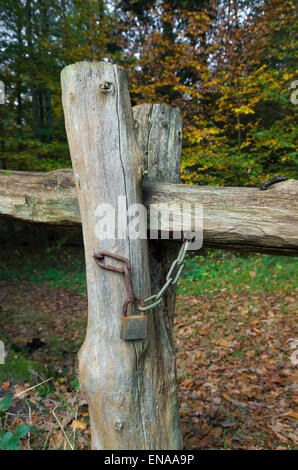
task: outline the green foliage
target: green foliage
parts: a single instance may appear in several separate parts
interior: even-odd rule
[[[0,365],[0,382],[10,379],[12,377],[19,380],[23,380],[35,384],[39,379],[41,377],[47,376],[48,374],[47,368],[41,364],[27,359],[23,356],[16,352],[12,350],[6,359],[5,364]]]
[[[24,425],[17,425],[15,433],[17,438],[25,437],[30,431],[30,427],[28,425],[22,424]]]
[[[64,246],[63,242],[59,241],[58,243],[47,248],[46,251],[35,251],[33,255],[28,254],[24,255],[21,251],[15,250],[4,257],[0,258],[0,280],[26,281],[38,284],[45,283],[51,287],[60,287],[71,290],[75,290],[81,293],[86,293],[85,263],[83,249],[78,249],[72,250]]]
[[[240,256],[231,253],[227,253],[219,250],[208,252],[207,256],[188,256],[186,260],[186,265],[179,283],[179,292],[191,295],[210,295],[215,294],[222,290],[232,293],[237,287],[237,292],[243,292],[259,294],[265,292],[271,292],[281,289],[285,292],[292,292],[296,289],[297,283],[297,274],[298,260],[294,258],[278,256],[271,256],[258,254],[254,255]]]
[[[10,395],[6,395],[0,402],[0,411],[6,410],[11,406],[12,400],[12,396]]]
[[[14,436],[15,435],[11,432],[6,432],[2,437],[0,433],[0,446],[1,450],[20,450],[20,439]]]
[[[20,450],[21,438],[25,437],[30,431],[31,427],[27,425],[23,424],[21,425],[17,425],[14,433],[9,431],[5,432],[0,429],[0,450]],[[6,395],[0,402],[0,413],[2,412],[3,415],[0,414],[0,419],[4,420],[5,413],[3,413],[9,409],[12,403],[13,397],[10,395]]]
[[[240,290],[259,293],[264,291],[269,293],[281,289],[285,291],[295,290],[297,283],[297,268],[298,260],[294,258],[281,256],[273,256],[258,254],[238,255],[220,250],[209,250],[206,255],[188,255],[186,259],[186,265],[178,285],[179,292],[191,295],[202,295],[215,293],[223,289],[232,292],[236,286]],[[47,248],[46,252],[42,250],[25,254],[15,250],[6,254],[5,259],[0,260],[0,280],[26,281],[38,284],[46,284],[52,287],[60,287],[80,293],[86,293],[85,259],[82,248],[66,247],[62,242]]]
[[[62,68],[66,65],[86,58],[91,60],[100,58],[108,53],[108,45],[113,48],[116,36],[115,25],[117,18],[109,10],[103,1],[60,0],[53,2],[46,0],[39,2],[31,0],[0,0],[0,27],[3,34],[1,42],[0,57],[0,78],[5,84],[5,104],[0,106],[6,110],[0,115],[0,167],[7,169],[48,171],[70,165],[69,153],[66,139],[61,99],[60,74]],[[114,55],[117,56],[117,47],[114,47]]]
[[[234,185],[256,185],[275,174],[297,177],[297,107],[290,102],[291,84],[297,77],[295,63],[297,19],[294,2],[290,0],[271,0],[264,2],[211,0],[207,1],[123,1],[63,0],[38,2],[21,0],[0,0],[0,28],[7,33],[3,37],[0,50],[0,79],[6,84],[6,101],[0,119],[0,167],[13,170],[34,170],[47,171],[71,165],[66,139],[61,101],[60,72],[64,65],[81,60],[99,60],[103,57],[108,57],[131,70],[131,93],[133,104],[145,102],[165,102],[181,109],[184,117],[184,137],[182,157],[182,181],[189,184]]]
[[[77,378],[74,378],[73,381],[73,386],[76,393],[78,393],[80,390],[80,386]]]

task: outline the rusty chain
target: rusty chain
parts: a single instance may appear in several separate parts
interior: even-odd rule
[[[101,251],[94,255],[94,258],[100,267],[106,270],[124,274],[124,280],[127,293],[127,298],[123,305],[122,315],[127,316],[128,304],[134,304],[136,300],[138,303],[137,309],[143,312],[150,310],[160,304],[163,298],[162,296],[170,285],[175,285],[178,281],[184,266],[185,257],[189,244],[194,238],[193,234],[186,232],[184,235],[182,245],[177,257],[172,264],[167,274],[165,283],[158,293],[151,296],[145,299],[141,299],[134,295],[132,285],[130,272],[131,266],[129,260],[122,256],[111,253],[107,251]],[[104,262],[105,256],[122,262],[124,266],[118,267],[112,266]],[[174,273],[176,268],[176,273]]]

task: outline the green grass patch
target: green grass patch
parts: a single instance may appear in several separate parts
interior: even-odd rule
[[[41,364],[27,359],[19,354],[15,353],[11,351],[8,356],[4,364],[0,364],[0,383],[13,378],[19,380],[28,382],[32,384],[38,383],[44,380],[48,377],[49,372],[45,366]]]
[[[269,293],[281,289],[285,292],[293,292],[297,287],[298,258],[278,256],[272,256],[260,254],[254,254],[243,256],[239,256],[219,250],[215,250],[207,252],[207,256],[188,256],[186,259],[185,267],[179,283],[178,291],[180,294],[193,295],[213,295],[225,289],[229,292],[243,293],[244,292],[252,294]]]
[[[46,249],[34,252],[15,250],[6,253],[0,260],[0,280],[23,282],[24,281],[36,284],[46,284],[50,287],[62,288],[75,291],[82,294],[86,294],[86,281],[84,253],[82,249],[57,245],[53,245]]]
[[[269,293],[281,289],[285,292],[293,292],[297,287],[298,258],[253,254],[241,256],[220,250],[209,250],[206,255],[187,256],[184,271],[179,281],[178,290],[179,294],[194,295],[213,295],[225,289],[229,292],[248,293],[252,294]],[[0,280],[15,281],[24,281],[36,284],[46,284],[50,287],[62,288],[75,291],[81,294],[86,294],[86,284],[84,252],[82,248],[67,247],[59,244],[36,252],[26,252],[18,250],[8,251],[0,260]]]

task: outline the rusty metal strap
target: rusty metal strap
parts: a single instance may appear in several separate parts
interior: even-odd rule
[[[192,233],[186,232],[183,238],[183,243],[179,252],[177,259],[174,260],[166,277],[166,282],[158,293],[143,300],[135,296],[133,292],[130,269],[131,267],[129,260],[122,256],[105,251],[101,251],[93,255],[98,265],[102,268],[110,271],[124,274],[124,280],[127,293],[127,298],[124,303],[122,312],[123,316],[127,316],[127,309],[129,304],[133,304],[136,300],[138,303],[138,309],[143,312],[152,309],[162,301],[162,297],[167,288],[171,285],[176,284],[184,266],[184,261],[189,243],[193,240],[194,236]],[[123,263],[123,266],[119,267],[109,265],[104,262],[104,257],[109,257]],[[176,274],[173,273],[176,269]]]
[[[94,257],[97,263],[101,268],[112,271],[120,273],[124,273],[124,267],[126,265],[128,270],[130,270],[130,263],[128,259],[122,256],[114,254],[110,252],[106,251],[101,251],[96,254],[94,254]],[[124,266],[121,267],[112,266],[105,263],[104,262],[105,255],[106,256],[116,260],[120,261],[124,263]]]
[[[127,293],[127,298],[123,305],[122,314],[127,317],[127,309],[129,304],[133,304],[136,300],[140,301],[140,299],[134,296],[131,280],[130,271],[131,266],[128,259],[120,255],[114,254],[110,252],[106,251],[101,251],[96,254],[94,254],[94,258],[99,266],[103,269],[114,272],[124,274],[124,281]],[[105,257],[109,257],[123,263],[124,264],[120,267],[113,266],[105,263],[104,260]]]

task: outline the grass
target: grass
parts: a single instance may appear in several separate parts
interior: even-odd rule
[[[271,292],[281,289],[285,291],[294,291],[297,287],[298,260],[296,258],[255,254],[240,256],[219,250],[208,251],[207,256],[187,256],[184,270],[178,285],[178,293],[188,295],[212,295],[225,289],[234,292],[236,287],[238,292],[246,291],[257,294],[267,292]],[[0,260],[0,280],[20,282],[24,281],[36,284],[46,284],[50,287],[72,290],[82,294],[86,294],[86,283],[84,254],[82,248],[67,247],[59,245],[53,245],[45,250],[32,253],[15,250],[8,252]]]
[[[50,287],[57,288],[62,288],[68,290],[73,290],[81,294],[86,294],[86,282],[84,253],[82,249],[65,247],[58,244],[49,247],[45,250],[40,250],[33,253],[28,251],[14,250],[7,252],[5,256],[0,259],[0,281],[4,281],[27,282],[35,284],[46,284]]]
[[[223,252],[219,250],[209,251],[207,257],[201,256],[188,257],[186,263],[184,271],[179,284],[179,292],[188,295],[212,295],[224,289],[229,292],[237,290],[238,294],[244,291],[249,291],[250,294],[257,294],[267,292],[272,292],[281,289],[284,291],[294,291],[297,287],[298,259],[289,257],[262,255],[264,254],[254,254],[243,256],[238,256],[235,254]]]
[[[35,384],[40,378],[47,377],[48,371],[46,367],[41,364],[34,361],[31,361],[20,355],[14,352],[8,359],[5,364],[1,365],[0,370],[0,383],[10,379],[12,377],[15,379]]]

